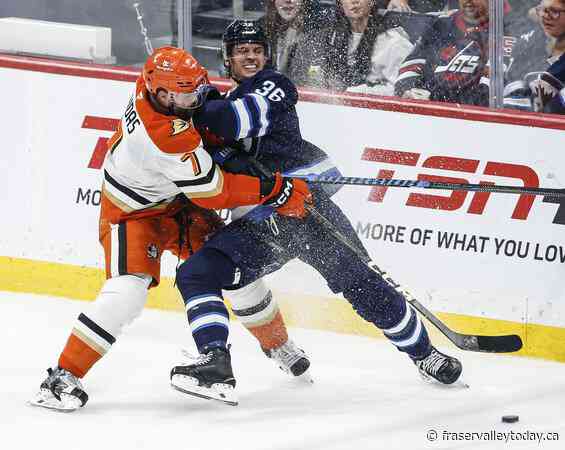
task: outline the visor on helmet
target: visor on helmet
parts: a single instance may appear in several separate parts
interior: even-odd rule
[[[168,94],[170,103],[174,105],[175,107],[185,109],[195,109],[202,105],[198,104],[201,103],[197,92],[184,93],[169,91]]]

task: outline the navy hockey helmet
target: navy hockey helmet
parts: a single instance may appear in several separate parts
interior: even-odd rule
[[[232,56],[233,47],[238,44],[254,43],[263,45],[266,57],[270,59],[270,46],[268,42],[267,36],[261,24],[257,21],[240,19],[236,19],[228,25],[222,37],[222,54],[225,67],[229,69],[228,58]]]

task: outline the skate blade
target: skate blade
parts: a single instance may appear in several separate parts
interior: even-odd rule
[[[457,387],[463,389],[469,389],[470,387],[470,385],[460,378],[454,383],[453,384],[454,387]]]
[[[451,384],[444,384],[435,379],[431,377],[423,376],[425,375],[420,374],[421,379],[426,383],[432,386],[442,389],[469,389],[470,385],[468,384],[460,378]]]
[[[194,378],[182,375],[175,375],[171,380],[171,384],[172,388],[183,393],[204,399],[210,400],[214,400],[233,406],[237,406],[238,404],[237,396],[235,394],[234,389],[231,385],[223,383],[214,383],[210,388],[198,385],[198,380]]]
[[[63,394],[61,397],[61,401],[57,400],[51,393],[40,392],[36,397],[28,401],[27,404],[34,407],[39,407],[60,412],[73,412],[81,407],[81,400],[73,396]]]
[[[309,369],[302,374],[298,376],[294,377],[294,379],[303,384],[314,384],[314,380],[312,376],[311,375]]]

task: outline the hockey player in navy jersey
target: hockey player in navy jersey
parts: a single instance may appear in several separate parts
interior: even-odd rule
[[[462,370],[461,363],[455,358],[442,354],[432,346],[423,323],[403,297],[372,270],[348,247],[330,234],[312,213],[303,219],[282,217],[270,208],[258,207],[234,211],[234,220],[216,234],[197,252],[179,268],[176,282],[185,302],[189,320],[200,355],[196,361],[174,367],[171,372],[171,384],[177,389],[194,395],[226,401],[226,387],[235,386],[227,340],[228,331],[224,323],[209,320],[222,305],[222,290],[232,291],[227,295],[231,301],[241,292],[253,291],[264,275],[276,271],[293,258],[297,258],[316,269],[325,279],[331,290],[344,296],[362,318],[384,331],[385,336],[401,351],[409,355],[423,377],[444,384],[455,383]],[[270,54],[264,32],[255,21],[236,20],[229,25],[223,37],[224,64],[237,86],[223,98],[212,86],[201,88],[202,105],[194,116],[194,123],[203,133],[220,137],[207,147],[213,158],[227,171],[269,177],[276,171],[292,174],[334,174],[338,171],[323,151],[302,138],[295,106],[298,99],[297,90],[289,79],[265,66]],[[311,184],[314,208],[333,223],[356,247],[363,247],[348,219],[330,197],[335,193]],[[245,304],[245,315],[258,314],[270,305],[271,297],[256,295],[254,304]]]

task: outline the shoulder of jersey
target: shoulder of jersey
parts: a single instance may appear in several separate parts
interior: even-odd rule
[[[290,98],[297,97],[297,89],[293,82],[285,75],[275,70],[271,69],[265,69],[259,73],[254,80],[253,87],[256,88],[263,86],[266,81],[270,81],[275,85],[283,90]]]
[[[136,101],[136,108],[140,115],[141,120],[151,140],[157,148],[166,153],[177,153],[182,154],[195,149],[201,144],[201,137],[191,121],[186,121],[177,117],[164,115],[157,112],[152,108],[144,94],[139,92]]]
[[[293,85],[292,81],[282,73],[273,69],[268,68],[263,70],[256,76],[254,84],[262,83],[264,81],[269,80],[281,85],[282,83],[286,84]]]
[[[427,31],[434,28],[441,30],[446,31],[452,30],[457,27],[456,22],[457,24],[457,19],[458,15],[456,14],[444,14],[436,17],[436,20],[432,22],[432,26]]]

